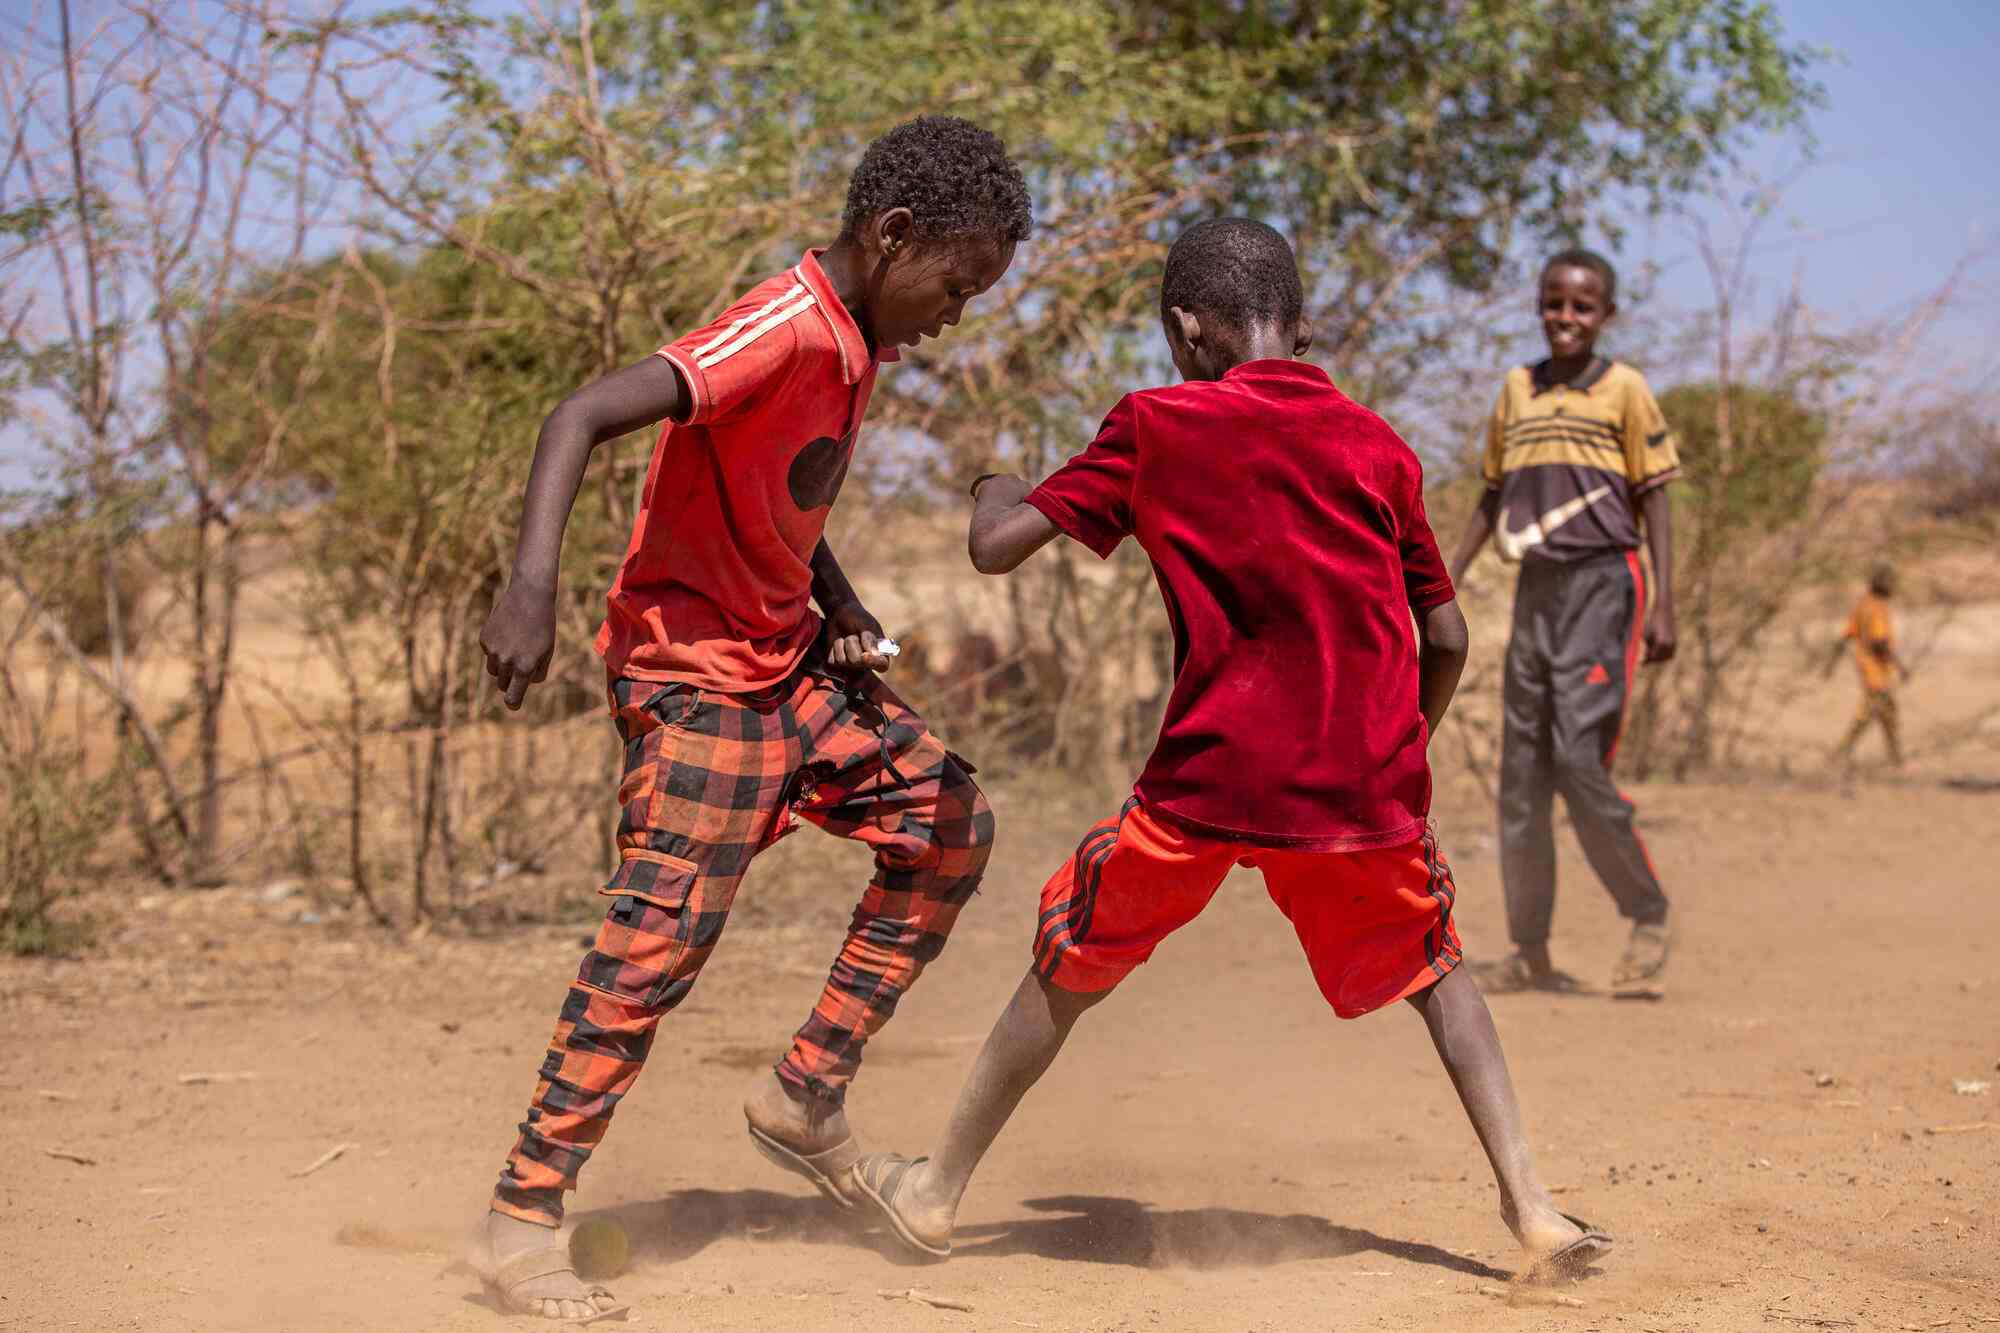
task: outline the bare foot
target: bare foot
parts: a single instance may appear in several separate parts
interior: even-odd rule
[[[497,1287],[504,1311],[561,1321],[581,1321],[611,1312],[618,1307],[606,1288],[585,1282],[570,1268],[566,1239],[559,1230],[490,1210],[476,1231],[473,1243],[472,1266],[487,1282]],[[514,1266],[523,1270],[544,1267],[549,1271],[509,1283],[506,1275],[510,1263],[539,1253],[548,1255],[544,1264],[521,1262]]]

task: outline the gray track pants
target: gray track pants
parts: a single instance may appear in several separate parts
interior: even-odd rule
[[[1556,886],[1552,799],[1560,791],[1586,856],[1625,916],[1637,923],[1663,922],[1670,908],[1634,826],[1634,807],[1613,784],[1609,770],[1619,737],[1644,621],[1645,590],[1636,553],[1610,553],[1567,564],[1530,558],[1521,566],[1505,667],[1504,722],[1499,804],[1501,864],[1511,939],[1519,946],[1542,946],[1550,932]]]

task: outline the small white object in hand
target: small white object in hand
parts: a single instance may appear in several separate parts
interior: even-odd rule
[[[882,638],[877,640],[876,651],[883,656],[893,658],[900,654],[900,645],[894,640],[890,638]]]

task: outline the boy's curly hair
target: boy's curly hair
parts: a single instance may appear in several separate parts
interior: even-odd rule
[[[852,239],[869,220],[894,207],[910,208],[918,236],[923,239],[984,239],[1013,244],[1026,239],[1033,226],[1032,205],[1024,177],[997,136],[957,116],[929,115],[900,124],[869,144],[850,180],[844,209],[842,239]]]
[[[1254,219],[1236,217],[1205,220],[1191,225],[1176,238],[1167,255],[1160,296],[1162,318],[1175,306],[1199,315],[1216,317],[1239,329],[1270,319],[1287,328],[1299,319],[1303,306],[1303,292],[1294,251],[1281,233]]]
[[[1617,284],[1616,272],[1609,260],[1597,252],[1582,248],[1569,248],[1552,255],[1543,265],[1539,280],[1545,280],[1550,272],[1560,267],[1580,267],[1593,272],[1600,278],[1604,289],[1605,301],[1615,303]]]

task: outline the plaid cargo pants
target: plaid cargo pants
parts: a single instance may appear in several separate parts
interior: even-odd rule
[[[817,1004],[775,1071],[786,1083],[838,1105],[858,1066],[864,1043],[891,1016],[901,995],[942,949],[959,910],[977,888],[993,838],[993,814],[962,761],[944,749],[916,714],[873,675],[849,681],[808,665],[783,684],[753,696],[620,679],[612,685],[612,707],[625,748],[618,868],[602,891],[613,902],[562,1008],[526,1120],[500,1178],[492,1206],[497,1212],[558,1226],[563,1200],[644,1062],[659,1020],[685,998],[722,932],[734,895],[752,858],[803,820],[873,847],[876,866]]]

